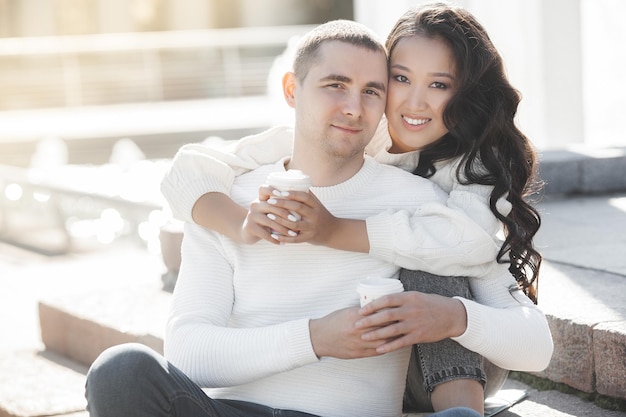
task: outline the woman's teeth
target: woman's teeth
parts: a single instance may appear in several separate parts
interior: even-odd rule
[[[403,116],[403,118],[408,124],[413,125],[422,125],[431,120],[429,119],[414,119]]]

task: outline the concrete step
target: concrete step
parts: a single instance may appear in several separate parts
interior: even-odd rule
[[[86,417],[84,391],[86,364],[72,360],[51,350],[46,350],[41,340],[41,330],[39,320],[39,301],[45,299],[72,299],[75,307],[77,299],[84,298],[86,305],[91,301],[85,295],[95,293],[106,294],[110,292],[121,294],[130,294],[141,289],[147,292],[155,289],[160,290],[160,276],[164,270],[160,258],[140,247],[135,242],[121,241],[107,248],[87,249],[84,252],[52,257],[0,243],[0,417],[41,417],[45,416]],[[93,321],[85,320],[83,329],[93,329]],[[99,314],[103,313],[103,308],[96,308]],[[76,336],[85,335],[77,331]],[[117,306],[111,305],[111,312]],[[107,327],[117,328],[116,324]]]
[[[163,349],[163,341],[164,325],[169,306],[170,293],[151,286],[128,287],[121,291],[117,289],[106,291],[90,291],[83,294],[76,294],[68,296],[60,296],[40,301],[39,306],[39,318],[41,329],[41,338],[46,348],[77,362],[89,366],[102,351],[109,347],[126,342],[137,342],[142,343],[161,353]]]
[[[33,351],[20,351],[9,353],[3,353],[0,358],[0,417],[72,416],[77,417],[86,417],[84,392],[85,374],[88,368],[48,351],[43,352]]]

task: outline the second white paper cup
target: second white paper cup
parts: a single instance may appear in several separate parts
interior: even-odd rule
[[[387,278],[369,277],[359,282],[357,287],[357,291],[359,294],[361,307],[376,299],[385,295],[396,293],[404,291],[402,283],[398,279]]]

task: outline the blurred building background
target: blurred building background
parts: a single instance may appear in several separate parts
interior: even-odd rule
[[[286,48],[290,39],[308,30],[312,25],[338,18],[353,19],[354,3],[344,0],[276,0],[268,1],[238,0],[0,0],[0,163],[27,166],[40,139],[57,136],[69,144],[68,158],[71,163],[106,162],[113,143],[119,138],[130,137],[151,157],[170,157],[182,143],[197,141],[211,134],[232,138],[254,132],[282,119],[272,116],[267,104],[268,81],[273,63]],[[238,121],[228,122],[214,112],[215,106],[233,117],[244,97],[250,98],[246,105],[260,110]],[[287,110],[279,102],[277,114]],[[231,97],[231,102],[210,101]]]
[[[9,110],[48,107],[89,105],[247,95],[265,93],[267,73],[273,58],[281,53],[290,35],[300,33],[307,29],[281,27],[314,24],[337,18],[353,18],[352,1],[326,0],[315,1],[297,0],[252,1],[247,0],[0,0],[0,36],[4,37],[0,51],[1,91],[0,110]]]
[[[188,0],[0,0],[0,112],[47,108],[94,106],[128,103],[198,100],[210,98],[266,95],[271,66],[291,37],[308,30],[309,26],[337,18],[355,19],[368,25],[384,37],[397,17],[408,7],[422,2],[406,0]],[[626,39],[626,30],[618,20],[626,10],[626,3],[617,0],[457,0],[483,22],[504,57],[512,82],[524,95],[519,114],[519,123],[539,147],[552,148],[581,143],[602,146],[625,143],[625,139],[619,128],[620,113],[626,108],[626,72],[620,70],[626,62],[626,50],[619,41]],[[0,135],[0,143],[31,142],[39,131],[20,129],[21,118],[12,139],[9,119]]]

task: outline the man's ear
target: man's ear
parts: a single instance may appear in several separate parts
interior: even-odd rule
[[[287,72],[283,77],[282,81],[284,97],[287,103],[290,107],[295,108],[295,101],[296,79],[294,72]]]

